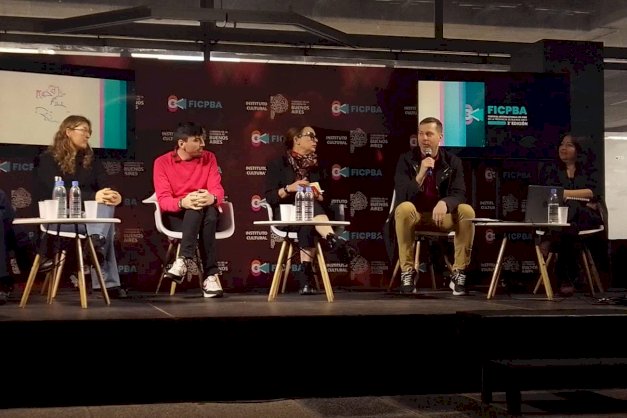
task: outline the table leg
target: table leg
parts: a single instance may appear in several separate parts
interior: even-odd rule
[[[282,265],[288,243],[287,239],[284,239],[280,251],[272,281],[268,297],[269,302],[275,299],[278,292],[282,270]]]
[[[316,254],[318,261],[320,273],[321,274],[326,295],[328,302],[334,302],[334,296],[330,280],[326,266],[326,261],[325,263],[323,252],[318,240],[317,245],[317,254]]]
[[[76,241],[78,272],[78,283],[80,299],[81,307],[83,308],[87,308],[87,296],[85,278],[84,272],[83,255],[82,247],[78,233],[76,236]]]
[[[102,294],[106,304],[110,306],[110,299],[107,291],[102,273],[100,266],[91,238],[87,237],[86,239],[88,244],[90,254],[93,265],[96,271],[97,276],[100,286]]]
[[[552,286],[551,286],[545,261],[541,251],[540,246],[536,244],[535,247],[539,267],[546,293],[548,300],[553,300],[553,295]]]
[[[495,267],[493,273],[491,282],[488,290],[487,299],[491,299],[494,298],[500,275],[502,267],[502,261],[507,242],[507,236],[504,234],[501,244]]]
[[[32,289],[33,284],[40,265],[41,257],[39,254],[37,254],[34,261],[33,265],[31,268],[24,290],[19,306],[19,307],[24,308],[28,300],[29,295]]]
[[[287,256],[285,270],[283,275],[281,293],[285,293],[286,285],[289,274],[291,270],[292,259],[293,255],[293,251],[294,245],[291,243],[289,243],[289,248]]]

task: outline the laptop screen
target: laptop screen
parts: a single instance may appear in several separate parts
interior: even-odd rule
[[[525,222],[534,223],[548,223],[548,200],[552,189],[556,189],[559,199],[561,205],[563,201],[564,188],[559,186],[529,185],[527,195],[525,215]]]

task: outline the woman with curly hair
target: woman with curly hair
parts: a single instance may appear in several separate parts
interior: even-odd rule
[[[82,200],[96,200],[98,204],[98,217],[113,217],[114,207],[120,204],[122,200],[120,193],[110,187],[110,181],[104,170],[102,163],[97,158],[89,144],[89,140],[92,133],[92,126],[90,120],[83,116],[77,115],[72,115],[65,118],[61,123],[51,145],[35,159],[34,166],[36,184],[33,193],[39,196],[37,200],[51,199],[54,183],[54,179],[57,175],[62,178],[68,190],[72,181],[77,181],[81,190]],[[127,295],[121,287],[113,243],[115,229],[113,224],[88,224],[87,231],[91,238],[101,265],[105,283],[111,297],[123,297]],[[41,252],[46,252],[45,235],[39,248]],[[92,277],[93,289],[98,288],[99,284],[96,277]]]

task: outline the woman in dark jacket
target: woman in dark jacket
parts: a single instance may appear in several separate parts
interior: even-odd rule
[[[329,220],[329,216],[332,212],[329,207],[329,201],[325,197],[323,192],[328,175],[320,165],[316,150],[318,141],[314,129],[308,125],[300,128],[291,128],[287,131],[284,143],[287,150],[281,156],[269,162],[267,168],[265,198],[268,204],[272,207],[275,219],[280,219],[280,204],[294,204],[296,193],[300,185],[304,187],[316,182],[320,185],[321,190],[314,188],[314,220],[324,221]],[[330,226],[316,225],[318,226],[300,226],[293,228],[297,233],[302,266],[297,277],[300,283],[300,295],[315,294],[314,277],[312,262],[315,258],[315,237],[319,236],[326,239],[330,249],[335,250],[343,261],[348,261],[355,256],[354,249],[347,245],[346,241],[336,235]]]

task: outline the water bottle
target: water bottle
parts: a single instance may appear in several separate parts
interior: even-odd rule
[[[304,188],[302,186],[298,186],[298,188],[295,197],[295,219],[296,221],[300,221],[304,220],[303,215],[304,198],[305,198]]]
[[[72,181],[72,184],[69,195],[69,218],[81,218],[82,216],[81,212],[82,208],[81,196],[81,192],[78,181]]]
[[[314,196],[312,188],[313,187],[307,186],[305,190],[304,196],[303,207],[303,220],[308,221],[313,220],[314,206]]]
[[[559,223],[559,198],[556,189],[552,188],[550,192],[548,203],[548,223]]]
[[[56,200],[58,203],[57,218],[66,218],[67,193],[63,180],[56,180],[52,195],[52,200]]]

